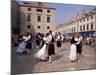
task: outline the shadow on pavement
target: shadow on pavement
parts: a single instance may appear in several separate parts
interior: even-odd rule
[[[62,59],[63,54],[61,55],[54,55],[53,57],[53,61],[56,61],[60,59],[61,57]]]
[[[33,49],[32,53],[27,55],[28,54],[18,54],[16,53],[16,49],[14,48],[12,48],[11,59],[11,75],[20,74],[32,74],[34,69],[34,66],[40,62],[41,61],[37,60],[34,56],[34,52],[35,53]]]

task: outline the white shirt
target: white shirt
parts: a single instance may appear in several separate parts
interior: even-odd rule
[[[31,38],[30,34],[29,36],[25,37],[27,36],[23,36],[24,41],[27,41],[31,39]]]
[[[64,40],[64,36],[62,34],[61,36],[61,40],[63,41]]]
[[[60,40],[60,37],[62,36],[58,35],[56,40]]]
[[[58,35],[56,41],[58,40],[62,40],[63,41],[64,40],[64,36],[62,35]]]
[[[52,35],[50,34],[47,38],[47,39],[46,43],[50,43],[52,39]]]
[[[47,41],[47,37],[45,37],[44,36],[43,41]]]
[[[76,41],[78,42],[75,44],[80,44],[81,40],[80,36],[79,38],[75,38],[75,42]]]

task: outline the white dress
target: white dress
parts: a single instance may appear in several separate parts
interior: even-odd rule
[[[77,60],[77,54],[76,45],[74,44],[71,45],[70,53],[69,57],[71,61],[73,61]]]
[[[21,53],[24,51],[25,51],[26,42],[24,41],[22,42],[21,42],[17,48],[16,52]]]
[[[41,59],[41,60],[45,60],[47,57],[48,56],[46,47],[48,46],[45,44],[44,44],[42,48],[35,54],[35,57]],[[44,38],[45,42],[47,39],[48,38]]]

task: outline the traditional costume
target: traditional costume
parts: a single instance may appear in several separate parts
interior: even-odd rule
[[[37,33],[36,38],[36,44],[38,45],[35,47],[39,49],[41,44],[42,38],[40,33]]]
[[[47,37],[44,37],[43,39],[44,43],[43,47],[35,54],[35,57],[41,59],[42,60],[46,60],[46,59],[48,56],[47,50],[47,46],[46,41],[47,41]]]
[[[48,44],[48,55],[50,56],[55,54],[54,41],[54,37],[50,34],[48,37],[48,42],[47,40]]]
[[[71,45],[69,58],[72,62],[73,61],[77,60],[77,54],[76,41],[74,40],[74,36],[71,40]]]
[[[29,34],[26,38],[26,44],[27,42],[26,49],[31,49],[32,47],[32,42],[31,44],[32,40],[32,36],[30,35]]]
[[[26,42],[24,41],[22,42],[21,42],[17,48],[16,52],[21,53],[23,53],[25,50]]]
[[[25,50],[26,45],[27,43],[26,44],[27,39],[24,35],[23,37],[23,41],[18,45],[16,52],[21,53],[23,53]]]
[[[61,41],[62,38],[61,35],[58,35],[56,41],[57,39],[57,47],[61,47],[62,42],[61,44],[62,39]]]
[[[82,38],[81,37],[77,37],[75,38],[77,49],[77,54],[81,55],[82,49]]]

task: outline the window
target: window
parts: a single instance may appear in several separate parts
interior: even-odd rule
[[[79,21],[82,22],[82,20]]]
[[[89,20],[89,18],[86,19]]]
[[[43,10],[41,9],[36,9],[37,12],[43,12]]]
[[[73,33],[73,29],[72,27],[72,31]]]
[[[37,26],[37,29],[40,29],[40,26]]]
[[[47,29],[50,29],[49,25],[48,27],[47,25]]]
[[[48,13],[50,13],[50,10],[47,10]]]
[[[85,25],[83,25],[83,30],[85,30]]]
[[[39,5],[43,4],[41,3],[43,2],[38,2]]]
[[[30,29],[31,27],[32,26],[28,25],[27,28]]]
[[[70,27],[69,30],[68,28],[69,32],[71,31]]]
[[[27,14],[27,21],[31,21],[31,15],[29,14]]]
[[[80,31],[82,31],[82,26],[80,26]]]
[[[87,30],[89,30],[89,24],[87,24]]]
[[[70,32],[72,32],[72,28],[70,28]]]
[[[31,8],[28,8],[28,11],[31,11]]]
[[[40,22],[41,22],[41,16],[39,14],[37,17],[37,21]]]
[[[85,21],[85,18],[82,20]]]
[[[47,16],[47,22],[50,22],[50,16]]]
[[[91,23],[91,30],[93,30],[93,23]]]
[[[74,28],[74,33],[75,31],[75,26]]]
[[[93,16],[91,16],[91,19],[93,19]]]

